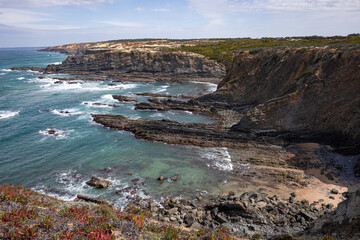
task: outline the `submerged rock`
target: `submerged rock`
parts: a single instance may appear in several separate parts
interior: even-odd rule
[[[133,97],[124,96],[120,95],[112,95],[112,97],[120,102],[129,102],[133,101],[134,102],[138,102],[138,99]]]
[[[159,181],[163,181],[167,179],[166,178],[162,176],[160,176],[156,179]]]
[[[96,188],[107,188],[113,184],[110,181],[106,180],[93,176],[90,180],[86,182],[87,185],[92,186]]]
[[[42,72],[46,69],[45,68],[37,67],[12,67],[11,70],[17,70],[32,71]]]

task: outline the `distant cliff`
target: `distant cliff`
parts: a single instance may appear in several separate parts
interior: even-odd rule
[[[219,82],[225,74],[225,67],[218,63],[203,56],[193,53],[171,52],[151,51],[153,52],[141,51],[109,51],[107,52],[100,52],[70,56],[60,65],[50,65],[45,69],[45,73],[61,73],[84,74],[98,74],[102,75],[115,76],[119,74],[159,74],[182,75],[187,75],[199,77],[205,77],[216,78]]]
[[[359,153],[360,130],[360,49],[345,49],[322,47],[310,47],[308,48],[285,48],[280,49],[272,48],[252,52],[246,51],[235,57],[229,70],[215,93],[207,96],[202,99],[212,99],[245,104],[252,104],[256,106],[246,113],[239,123],[231,128],[236,131],[255,131],[259,133],[276,135],[281,134],[291,137],[306,138],[318,138],[340,146],[348,146]]]

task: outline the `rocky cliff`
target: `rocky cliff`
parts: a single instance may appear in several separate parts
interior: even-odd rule
[[[264,134],[276,135],[281,134],[291,138],[316,138],[341,147],[345,146],[359,153],[360,129],[360,49],[348,48],[309,47],[305,48],[267,49],[257,52],[243,52],[234,58],[232,65],[223,81],[219,84],[218,89],[215,93],[202,98],[202,100],[213,99],[240,103],[241,104],[256,105],[243,116],[239,123],[233,126],[232,130],[239,131],[253,131]]]
[[[360,235],[360,185],[359,183],[353,186],[354,189],[350,192],[344,194],[347,199],[339,204],[336,210],[325,214],[320,218],[315,221],[314,224],[310,230],[311,234],[315,234],[316,233],[320,235],[326,234],[330,234],[337,239],[359,239]]]
[[[69,56],[61,65],[50,65],[45,69],[45,73],[62,73],[85,74],[99,74],[113,76],[120,74],[147,74],[178,75],[188,75],[190,76],[214,78],[220,80],[225,74],[224,66],[214,61],[197,54],[191,53],[154,51],[150,52],[142,51],[108,51],[106,52],[95,52],[97,53]]]

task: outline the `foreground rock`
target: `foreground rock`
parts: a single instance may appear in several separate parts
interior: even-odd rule
[[[111,186],[113,184],[110,181],[106,180],[93,176],[90,180],[86,182],[87,185],[92,186],[96,188],[107,188]]]
[[[239,148],[249,146],[259,145],[267,146],[265,145],[276,144],[283,145],[285,142],[276,138],[265,136],[259,136],[248,134],[235,132],[223,131],[217,125],[212,125],[193,123],[187,123],[187,124],[166,120],[133,120],[121,115],[92,115],[94,121],[112,129],[128,131],[133,133],[138,138],[153,141],[160,141],[172,144],[192,145],[206,147],[220,147]]]
[[[215,228],[219,226],[224,226],[231,230],[235,235],[240,236],[250,237],[255,234],[260,234],[267,238],[284,233],[296,234],[309,228],[316,219],[325,213],[333,210],[331,205],[316,206],[316,203],[310,205],[307,201],[287,200],[280,199],[276,196],[270,196],[265,193],[257,192],[247,192],[235,194],[233,191],[227,195],[219,196],[210,196],[211,199],[203,201],[196,201],[178,200],[171,198],[165,199],[162,203],[163,208],[153,202],[148,203],[145,208],[150,211],[158,220],[188,227],[196,228],[207,227]]]

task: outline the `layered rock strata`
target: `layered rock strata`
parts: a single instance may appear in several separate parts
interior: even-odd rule
[[[121,115],[92,115],[94,121],[112,129],[128,131],[133,133],[135,137],[152,141],[160,141],[172,144],[192,145],[206,147],[219,147],[240,148],[252,146],[256,144],[265,145],[274,144],[285,145],[284,141],[269,137],[261,137],[249,134],[227,131],[222,131],[225,129],[220,129],[217,125],[213,125],[194,123],[185,124],[167,120],[142,120],[144,119],[133,120]]]
[[[351,153],[360,152],[360,94],[360,49],[331,49],[327,47],[309,47],[311,48],[266,49],[254,54],[247,51],[235,57],[231,67],[215,93],[202,97],[198,101],[212,99],[245,104],[252,104],[256,106],[246,113],[239,123],[232,128],[233,131],[253,131],[274,136],[279,135],[292,139],[313,139],[334,145]]]
[[[153,78],[165,81],[173,81],[194,80],[203,79],[204,81],[219,82],[225,74],[225,70],[224,66],[201,55],[191,53],[175,52],[166,53],[160,52],[126,51],[109,51],[107,52],[97,52],[89,54],[70,56],[61,64],[57,65],[51,64],[46,67],[45,73],[58,73],[81,74],[93,74],[104,75],[120,79],[126,74],[130,74],[135,78]]]

